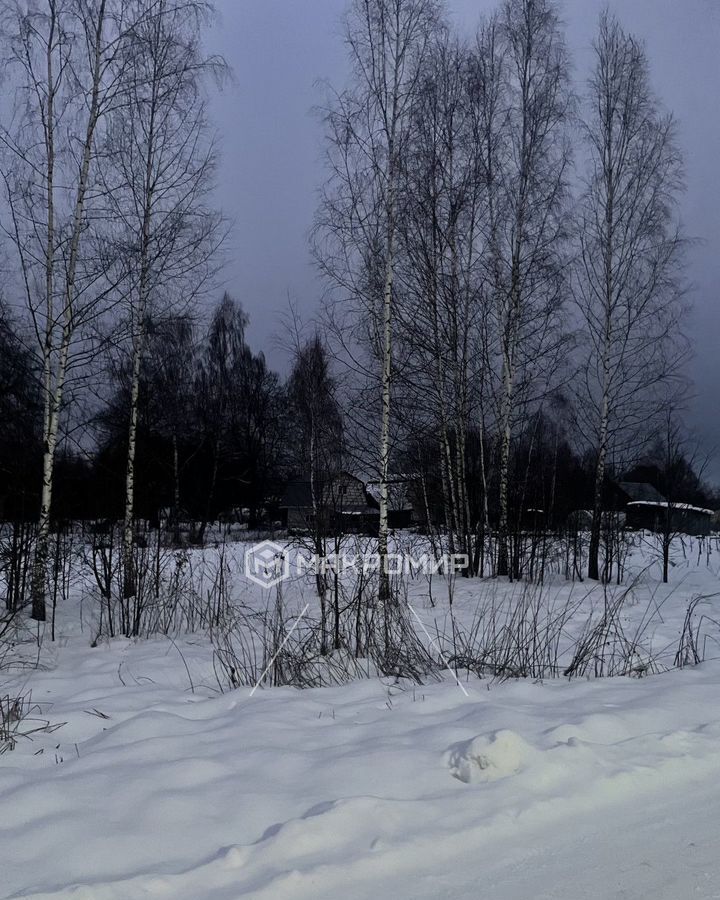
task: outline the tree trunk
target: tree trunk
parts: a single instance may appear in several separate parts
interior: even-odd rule
[[[95,132],[100,112],[99,102],[100,92],[102,52],[101,47],[105,13],[105,0],[101,1],[96,22],[91,94],[71,230],[62,311],[63,326],[56,371],[53,385],[52,366],[52,351],[54,320],[54,275],[55,253],[54,198],[54,167],[55,163],[53,101],[56,90],[56,82],[53,71],[52,57],[56,19],[55,5],[51,4],[51,28],[47,46],[47,107],[45,111],[46,131],[47,227],[45,270],[47,319],[43,353],[44,373],[44,416],[43,479],[37,541],[31,584],[32,618],[43,622],[46,618],[46,572],[49,553],[49,538],[55,455],[59,425],[59,418],[68,363],[70,344],[75,325],[74,312],[76,275],[81,236],[85,226],[83,220]]]
[[[125,599],[134,597],[137,589],[134,556],[134,507],[135,485],[135,460],[136,456],[141,366],[144,341],[144,323],[141,318],[133,344],[133,361],[126,466],[124,519],[123,528],[123,560],[124,568],[123,595]]]
[[[126,469],[125,504],[123,535],[123,554],[124,570],[123,593],[126,600],[136,595],[137,587],[134,560],[134,530],[135,468],[141,368],[145,347],[146,325],[145,321],[150,288],[150,250],[154,193],[153,166],[154,161],[155,123],[159,90],[157,69],[154,69],[148,125],[142,205],[142,219],[140,241],[139,268],[138,303],[135,313],[136,325],[133,341],[132,376]],[[158,16],[155,28],[160,29],[161,20]],[[160,17],[164,11],[160,3]]]
[[[595,476],[593,514],[589,550],[588,577],[594,580],[599,580],[599,554],[602,518],[602,504],[607,455],[607,433],[608,423],[607,396],[603,403],[603,410],[601,415],[600,436]]]
[[[499,511],[498,534],[498,557],[496,575],[506,577],[509,573],[509,556],[508,552],[509,526],[509,503],[508,490],[511,437],[511,420],[513,385],[512,365],[509,350],[505,351],[503,363],[503,394],[501,418],[501,444],[499,470]]]
[[[379,575],[379,602],[387,602],[390,598],[390,585],[388,551],[388,490],[391,400],[392,306],[392,296],[394,276],[394,213],[393,204],[391,199],[389,214],[386,267],[383,299],[382,332],[383,337],[382,354],[382,378],[381,382],[382,402],[382,413],[379,455],[380,463],[378,551],[380,568]]]

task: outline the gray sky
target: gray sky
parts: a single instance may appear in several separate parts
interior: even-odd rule
[[[264,349],[273,367],[284,368],[284,356],[272,342],[290,295],[305,314],[316,308],[321,288],[309,258],[307,238],[316,203],[316,192],[323,179],[321,126],[311,109],[324,98],[317,79],[326,78],[342,86],[347,65],[339,25],[347,0],[217,0],[221,20],[208,41],[210,50],[222,52],[235,72],[235,81],[213,103],[212,115],[221,137],[222,161],[219,177],[219,204],[236,223],[227,250],[226,286],[251,316],[249,339],[255,349]],[[706,449],[720,442],[720,241],[720,0],[618,0],[610,4],[625,26],[646,40],[655,90],[677,117],[679,138],[686,158],[687,190],[681,213],[688,234],[700,240],[690,252],[689,274],[693,284],[694,312],[687,328],[696,354],[690,368],[697,397],[690,416]],[[590,45],[603,0],[565,0],[563,7],[578,85],[584,84],[590,62]],[[496,5],[488,0],[447,0],[447,8],[460,27],[472,31],[482,13]],[[708,475],[720,482],[720,455]]]

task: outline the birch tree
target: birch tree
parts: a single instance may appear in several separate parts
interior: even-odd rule
[[[175,295],[186,305],[207,278],[219,233],[219,218],[206,206],[215,166],[215,152],[206,121],[204,81],[211,74],[218,74],[224,66],[220,59],[204,56],[199,42],[202,28],[212,8],[201,0],[125,0],[133,9],[136,26],[125,36],[123,59],[128,84],[125,102],[111,119],[108,135],[108,157],[113,163],[111,196],[129,282],[129,312],[131,339],[131,380],[123,532],[123,595],[127,599],[135,595],[134,542],[135,470],[141,373],[147,340],[147,321],[151,305],[162,289],[166,299]]]
[[[348,90],[336,94],[327,115],[329,182],[324,190],[316,230],[316,257],[334,288],[353,309],[355,319],[353,333],[370,352],[371,365],[360,363],[361,370],[378,386],[379,404],[378,466],[380,519],[378,545],[380,562],[379,599],[386,602],[391,594],[388,569],[388,483],[391,443],[391,405],[393,378],[393,340],[395,279],[398,256],[398,209],[409,133],[412,126],[412,105],[433,34],[439,25],[439,4],[434,0],[353,0],[346,22],[345,35],[354,79]]]
[[[442,33],[428,56],[414,106],[414,126],[408,154],[405,198],[401,215],[402,262],[400,273],[403,289],[398,309],[399,340],[408,346],[408,360],[401,374],[406,394],[405,403],[414,419],[421,408],[438,434],[442,488],[450,553],[455,552],[456,539],[470,560],[474,558],[465,444],[478,404],[483,362],[478,346],[485,311],[479,225],[484,213],[484,181],[482,175],[482,157],[473,126],[472,92],[468,90],[471,68],[468,49],[452,35]]]
[[[33,0],[4,4],[2,12],[6,25],[4,48],[10,67],[7,78],[18,87],[13,128],[0,130],[0,140],[4,149],[3,174],[9,208],[9,220],[4,226],[18,250],[21,283],[37,340],[42,374],[43,428],[43,467],[38,530],[31,585],[32,617],[45,620],[46,575],[53,494],[53,473],[68,376],[88,352],[87,331],[116,285],[109,284],[96,259],[97,248],[92,245],[93,222],[99,222],[96,188],[97,139],[103,121],[118,93],[122,73],[117,61],[121,38],[127,24],[126,10],[121,0]]]
[[[546,390],[560,357],[563,339],[564,268],[567,236],[564,220],[570,154],[567,133],[571,111],[568,55],[555,3],[550,0],[507,0],[500,11],[498,36],[503,44],[501,81],[507,112],[503,115],[505,134],[498,138],[505,151],[494,150],[499,169],[492,177],[499,180],[501,205],[488,223],[492,228],[488,262],[494,284],[495,329],[499,354],[498,421],[500,447],[498,469],[498,575],[508,575],[509,483],[513,427],[523,403]]]
[[[677,225],[677,199],[681,184],[681,158],[676,144],[673,118],[662,111],[651,89],[646,54],[641,44],[606,11],[601,17],[594,47],[595,65],[589,84],[588,114],[583,127],[588,166],[579,222],[579,260],[576,295],[584,326],[586,354],[579,407],[580,424],[595,454],[594,499],[588,570],[589,578],[598,579],[603,487],[610,454],[621,456],[629,443],[638,443],[638,425],[647,424],[658,407],[659,388],[675,375],[681,357],[679,279],[683,243]]]
[[[489,480],[485,460],[487,450],[485,436],[490,430],[493,409],[497,409],[496,396],[497,384],[493,374],[499,340],[494,315],[496,301],[504,294],[501,259],[501,228],[507,219],[508,207],[503,174],[508,168],[510,145],[508,138],[510,105],[507,99],[506,46],[500,15],[496,13],[483,22],[477,32],[468,67],[468,88],[474,148],[479,159],[478,176],[482,182],[482,198],[477,233],[483,244],[481,255],[483,266],[482,284],[483,310],[479,323],[480,329],[476,344],[478,357],[479,383],[477,387],[479,422],[479,471],[482,493],[482,520],[476,553],[483,554],[479,564],[484,565],[484,535],[489,532]]]

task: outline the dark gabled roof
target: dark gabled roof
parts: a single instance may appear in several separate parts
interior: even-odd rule
[[[361,512],[366,509],[371,512],[375,509],[372,498],[368,493],[362,480],[347,472],[342,471],[328,476],[316,483],[316,494],[319,505],[336,506],[338,511],[347,512]],[[279,505],[280,509],[291,508],[304,508],[309,509],[313,507],[313,499],[311,482],[307,479],[288,482]],[[346,502],[336,495],[334,484],[345,479],[349,479],[358,483],[364,498],[364,503],[360,504]]]
[[[619,489],[628,497],[631,502],[636,502],[640,501],[658,503],[666,502],[666,499],[655,487],[648,483],[632,482],[618,482]]]

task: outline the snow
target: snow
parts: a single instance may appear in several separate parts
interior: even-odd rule
[[[17,673],[3,686],[31,691],[38,716],[63,727],[34,734],[0,757],[0,897],[71,898],[78,900],[129,900],[163,897],[179,900],[311,900],[386,898],[397,900],[518,900],[529,897],[550,900],[676,900],[720,897],[720,661],[711,659],[701,665],[642,678],[520,680],[498,683],[462,674],[463,692],[449,675],[421,686],[374,677],[304,691],[288,688],[218,692],[208,640],[202,635],[91,643],[92,630],[74,608],[62,613],[56,646],[45,643],[38,671]],[[660,611],[652,636],[659,649],[675,643],[690,597],[718,590],[714,557],[676,546],[673,586],[662,588],[647,547],[638,550],[637,598],[627,615],[642,618],[650,596]],[[428,606],[428,583],[417,580],[412,599],[428,624],[448,614],[447,608]],[[470,613],[481,582],[457,583],[454,606],[459,617]],[[705,616],[713,614],[714,599],[706,600]]]
[[[632,501],[627,504],[628,507],[645,507],[666,509],[669,507],[676,510],[690,511],[711,516],[715,515],[715,511],[711,509],[703,508],[688,503],[669,501]]]

